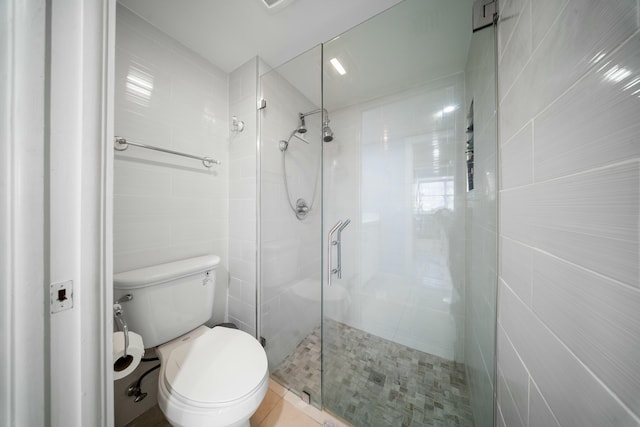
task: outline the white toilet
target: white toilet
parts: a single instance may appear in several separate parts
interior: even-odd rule
[[[203,325],[212,316],[215,281],[215,269],[221,260],[218,256],[210,255],[114,274],[114,300],[129,294],[134,298],[123,303],[124,317],[130,330],[141,334],[146,348],[155,347],[161,363],[159,378],[158,402],[161,410],[172,425],[181,427],[202,426],[211,427],[218,426],[222,427],[249,426],[249,419],[259,406],[267,391],[269,378],[267,358],[264,350],[255,338],[242,331],[223,327],[209,328]]]

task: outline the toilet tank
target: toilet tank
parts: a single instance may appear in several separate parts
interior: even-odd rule
[[[215,270],[220,262],[220,257],[213,255],[207,255],[114,274],[113,280],[114,290],[114,302],[129,294],[133,297],[130,301],[122,302],[123,316],[130,331],[136,332],[142,336],[145,348],[154,347],[178,337],[208,321],[212,317],[215,282]]]

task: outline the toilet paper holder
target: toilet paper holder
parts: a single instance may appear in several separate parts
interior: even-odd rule
[[[123,356],[125,359],[128,355],[127,351],[129,346],[128,326],[126,322],[123,317],[123,309],[121,303],[133,300],[133,297],[130,293],[118,299],[113,305],[114,318],[120,327],[123,332],[124,338],[124,352]]]

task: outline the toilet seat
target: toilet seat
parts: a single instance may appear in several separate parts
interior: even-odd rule
[[[261,385],[268,370],[267,358],[260,344],[250,335],[239,330],[219,327],[209,330],[196,338],[175,348],[164,362],[164,371],[163,380],[167,388],[175,398],[198,407],[215,407],[221,405],[225,406],[232,402],[243,399]]]
[[[168,421],[175,427],[250,427],[249,419],[257,409],[266,394],[269,382],[268,364],[266,354],[260,344],[250,335],[239,330],[220,327],[209,329],[203,325],[189,333],[157,348],[161,363],[158,385],[158,404]]]

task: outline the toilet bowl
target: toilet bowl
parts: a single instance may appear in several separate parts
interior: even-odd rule
[[[157,351],[161,361],[158,400],[160,408],[171,424],[177,427],[187,426],[226,427],[249,426],[249,419],[259,406],[267,391],[269,376],[266,355],[258,342],[250,335],[239,330],[220,327],[210,329],[202,325],[196,330],[159,347]]]
[[[249,426],[249,420],[260,404],[267,391],[269,378],[267,356],[260,343],[251,335],[240,330],[221,327],[208,328],[205,324],[213,315],[213,301],[216,278],[215,271],[221,260],[218,256],[208,255],[114,274],[114,298],[123,300],[124,316],[131,330],[139,333],[148,347],[155,347],[161,363],[158,385],[158,405],[170,423],[177,427],[232,427]]]

